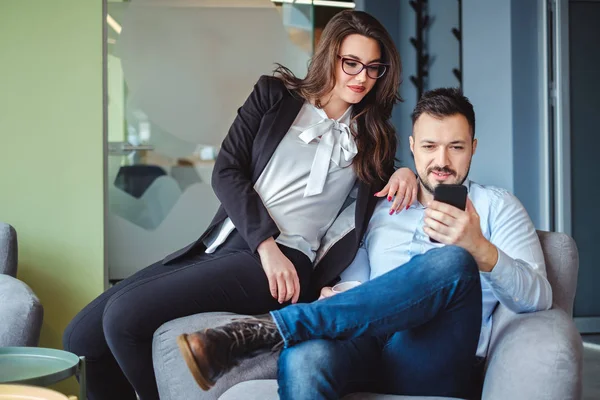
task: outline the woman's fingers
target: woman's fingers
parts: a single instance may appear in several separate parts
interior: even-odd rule
[[[278,288],[277,279],[271,274],[267,274],[270,292],[272,297],[277,300],[279,295],[278,292]]]
[[[376,197],[383,197],[388,195],[389,191],[390,184],[388,183],[382,190],[376,193],[375,194]]]
[[[411,192],[410,192],[407,187],[404,191],[403,195],[403,199],[398,208],[396,212],[398,213],[399,212],[403,210],[407,209],[410,204]]]
[[[284,301],[287,301],[291,299],[295,293],[295,291],[294,278],[292,274],[287,274],[285,278],[286,295],[285,296]]]
[[[399,212],[403,207],[403,205],[406,201],[406,184],[407,183],[403,182],[401,184],[397,185],[396,192],[394,193],[395,197],[394,201],[390,210],[390,214],[394,212]]]
[[[417,195],[418,189],[415,185],[414,189],[410,187],[404,182],[398,186],[398,190],[395,194],[395,199],[391,209],[390,210],[390,215],[394,212],[398,213],[403,210],[408,209],[410,205],[414,203],[417,199]]]
[[[395,180],[390,182],[385,186],[388,187],[389,187],[387,197],[388,201],[391,201],[394,197],[396,194],[398,190],[399,185]]]
[[[292,304],[294,304],[298,302],[300,293],[300,285],[298,276],[295,274],[293,282],[294,284],[294,292],[292,298]]]
[[[281,275],[279,275],[277,279],[278,295],[277,299],[280,304],[282,304],[285,300],[286,302],[287,291],[285,278]]]
[[[299,279],[295,268],[291,261],[284,255],[278,247],[274,247],[263,251],[259,251],[262,266],[268,280],[271,296],[281,304],[291,300],[298,301],[300,289],[299,288]]]

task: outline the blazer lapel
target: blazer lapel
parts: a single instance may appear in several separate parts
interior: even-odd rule
[[[356,202],[355,225],[355,233],[357,236],[358,243],[360,243],[364,231],[366,215],[368,215],[368,210],[369,202],[371,195],[371,185],[362,182],[359,184]]]
[[[269,132],[265,135],[265,139],[260,152],[253,169],[253,182],[256,182],[274,153],[277,147],[285,135],[289,130],[291,126],[298,114],[304,102],[301,98],[297,98],[286,92],[281,101],[273,122],[269,129]]]

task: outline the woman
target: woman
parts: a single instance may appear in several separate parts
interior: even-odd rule
[[[261,77],[238,114],[222,146],[215,164],[212,184],[221,206],[208,229],[196,242],[135,274],[102,294],[75,317],[64,334],[64,348],[86,358],[89,399],[135,399],[134,389],[142,400],[158,399],[152,361],[152,337],[155,330],[169,320],[202,312],[225,311],[246,314],[261,314],[290,303],[315,299],[319,287],[335,278],[352,260],[378,196],[397,196],[390,213],[410,204],[416,195],[415,175],[408,168],[397,171],[386,188],[381,189],[392,174],[396,142],[395,131],[389,120],[393,106],[399,98],[400,60],[390,36],[374,18],[364,12],[344,11],[335,16],[327,26],[304,79],[295,78],[285,67],[279,66],[274,77]],[[336,224],[336,217],[354,212],[354,217],[343,219],[344,224]]]

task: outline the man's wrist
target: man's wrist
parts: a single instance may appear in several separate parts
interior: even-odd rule
[[[496,264],[499,256],[497,248],[490,242],[487,239],[483,238],[482,242],[476,246],[475,245],[475,250],[471,253],[475,259],[478,265],[479,270],[483,272],[491,272]]]

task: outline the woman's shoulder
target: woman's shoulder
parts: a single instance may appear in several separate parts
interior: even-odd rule
[[[270,92],[287,92],[287,88],[285,86],[283,80],[278,77],[271,75],[261,75],[256,84],[260,89],[266,90]]]
[[[292,97],[300,101],[303,101],[302,97],[295,91],[288,88],[283,80],[277,76],[269,75],[262,75],[257,82],[254,89],[255,93],[262,99],[268,99],[269,104],[273,105],[280,102],[283,98]]]

